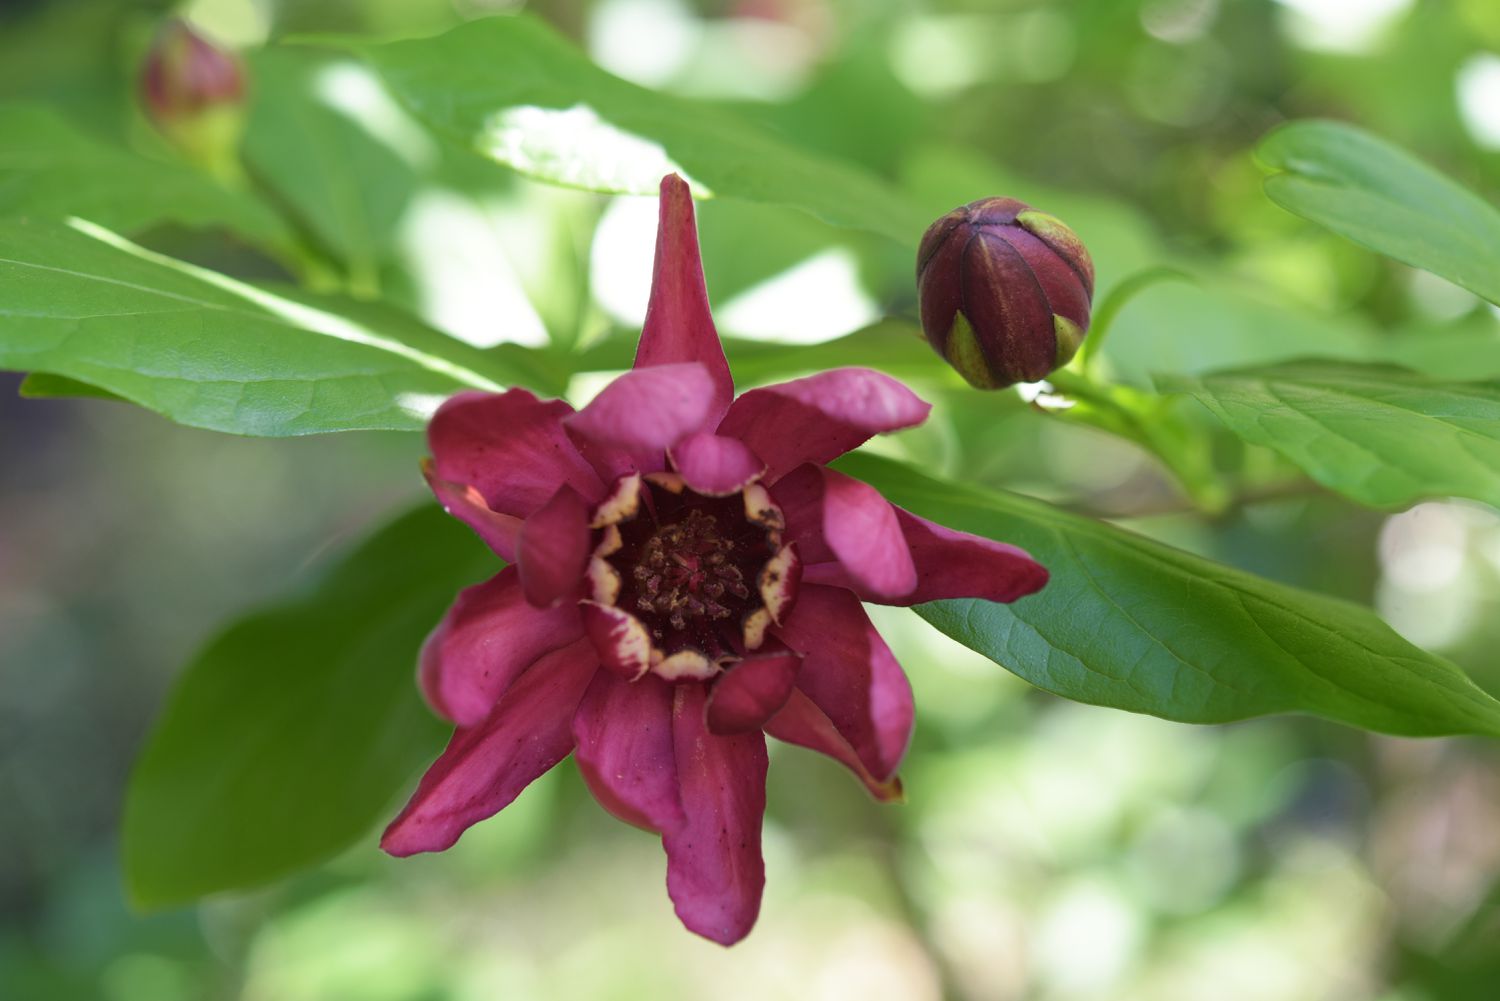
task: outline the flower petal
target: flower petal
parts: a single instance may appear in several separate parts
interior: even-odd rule
[[[580,603],[583,626],[595,648],[603,667],[627,681],[636,681],[650,669],[651,644],[650,635],[639,619],[618,607],[589,600]]]
[[[757,579],[757,586],[764,608],[773,623],[781,623],[795,602],[800,586],[802,575],[801,559],[795,544],[789,543],[782,547],[763,567]]]
[[[893,776],[909,744],[914,720],[912,691],[903,671],[853,594],[845,589],[804,584],[785,625],[775,630],[788,647],[804,655],[803,667],[796,684],[827,717],[876,780],[884,783]]]
[[[623,475],[614,480],[607,495],[596,506],[591,513],[590,528],[601,528],[612,525],[616,525],[635,516],[639,510],[642,490],[642,479],[640,473],[636,472]]]
[[[1085,330],[1089,326],[1091,283],[1086,286],[1084,275],[1078,272],[1076,265],[1046,242],[1022,227],[1006,227],[997,234],[1018,251],[1027,261],[1052,313],[1057,316],[1062,316]],[[1045,266],[1049,257],[1057,258],[1057,267]]]
[[[746,392],[735,400],[717,430],[720,435],[738,438],[769,466],[765,482],[772,483],[805,461],[824,464],[863,443],[873,435],[921,424],[931,407],[900,382],[881,373],[861,368],[842,368]]]
[[[911,593],[919,577],[895,510],[876,489],[863,482],[821,466],[804,464],[783,478],[772,491],[788,523],[786,537],[797,543],[805,567],[836,560],[859,593],[875,595],[875,600],[893,601]]]
[[[526,519],[520,533],[517,549],[520,582],[527,601],[538,607],[552,607],[567,598],[577,599],[582,591],[584,570],[589,558],[590,540],[590,506],[570,485],[563,484],[544,505]]]
[[[539,657],[582,638],[583,630],[577,608],[569,604],[553,609],[536,609],[524,599],[517,568],[511,565],[489,581],[464,589],[421,649],[420,678],[424,694],[434,711],[461,726],[474,726],[484,719],[513,681]]]
[[[567,418],[568,429],[600,445],[653,457],[687,436],[704,428],[711,419],[713,384],[707,371],[701,364],[689,362],[629,371],[616,378],[580,411]]]
[[[768,762],[763,734],[755,732],[733,736],[717,736],[707,731],[704,716],[705,693],[701,684],[676,685],[673,718],[674,746],[686,823],[664,835],[663,842],[668,858],[667,888],[679,918],[689,930],[727,947],[749,933],[758,915],[764,883],[764,866],[761,850],[761,828],[765,805],[765,782]]]
[[[676,828],[684,822],[673,744],[672,711],[674,686],[650,675],[629,683],[602,671],[597,674],[583,698],[573,722],[575,758],[587,785],[602,806],[621,820],[659,832]]]
[[[525,518],[549,499],[560,484],[567,483],[585,497],[594,500],[603,495],[603,483],[567,437],[561,422],[573,410],[561,400],[541,401],[524,389],[513,389],[501,394],[463,392],[449,399],[438,410],[428,425],[428,439],[438,479],[475,488],[493,512]]]
[[[727,496],[739,491],[762,475],[767,467],[739,440],[706,433],[696,433],[685,438],[672,447],[669,454],[673,468],[682,476],[687,485],[700,494]]]
[[[1017,547],[943,527],[898,508],[893,508],[917,570],[917,585],[911,592],[897,598],[886,597],[864,587],[845,567],[836,562],[815,563],[803,569],[806,582],[849,588],[863,600],[896,605],[913,605],[942,599],[970,597],[1008,603],[1039,590],[1048,582],[1048,571]]]
[[[598,667],[591,645],[582,639],[535,662],[516,682],[478,725],[456,731],[446,750],[426,772],[412,798],[383,834],[380,847],[398,858],[421,852],[446,850],[471,825],[492,815],[510,803],[528,784],[568,755],[573,743],[571,723],[581,697]]]
[[[827,716],[801,691],[793,689],[785,705],[764,724],[765,731],[780,740],[819,752],[841,763],[856,775],[876,799],[885,802],[900,802],[903,797],[901,781],[894,777],[886,781],[877,780],[864,766],[855,750],[839,733]]]
[[[422,472],[434,494],[447,513],[463,522],[476,532],[487,545],[507,562],[514,562],[517,543],[523,519],[491,510],[483,497],[474,487],[441,479],[431,459],[424,458],[421,463]]]
[[[720,667],[699,650],[689,647],[654,660],[651,667],[651,673],[669,681],[679,681],[684,679],[699,680],[706,680],[720,673]]]
[[[749,657],[730,668],[713,686],[706,703],[706,723],[710,732],[719,735],[736,734],[760,730],[767,720],[784,706],[792,692],[802,657],[784,649]]]
[[[641,458],[615,446],[596,442],[568,427],[568,437],[580,454],[596,472],[602,482],[611,484],[621,477],[637,472],[651,471],[662,468],[664,463],[660,457],[651,457],[655,460],[643,463]]]
[[[980,229],[966,242],[959,273],[961,288],[975,290],[963,296],[963,315],[979,337],[980,354],[1005,360],[993,369],[1013,373],[1011,380],[1024,374],[1038,379],[1057,366],[1053,312],[1030,264],[1012,244],[999,235]],[[1029,336],[1030,331],[1043,331],[1047,336]],[[1004,288],[1004,294],[985,293]]]
[[[710,311],[695,225],[693,201],[686,181],[672,173],[661,181],[658,226],[652,289],[634,365],[638,369],[680,362],[701,362],[713,384],[708,398],[711,423],[716,423],[730,405],[734,392],[732,378]]]

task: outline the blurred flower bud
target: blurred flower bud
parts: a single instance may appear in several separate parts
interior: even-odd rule
[[[921,322],[928,341],[973,386],[987,390],[1041,379],[1073,358],[1088,328],[1094,276],[1091,258],[1077,235],[1058,219],[1013,199],[995,197],[975,201],[940,218],[925,233],[918,252],[917,275]]]
[[[211,166],[232,157],[244,123],[245,76],[239,58],[202,37],[185,21],[174,17],[162,24],[145,56],[140,78],[141,101],[149,118],[166,137],[194,159]]]

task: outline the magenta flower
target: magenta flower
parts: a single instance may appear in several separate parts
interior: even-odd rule
[[[729,370],[709,312],[688,185],[674,174],[663,180],[652,297],[633,368],[580,410],[521,391],[461,394],[443,405],[430,423],[427,478],[447,510],[473,528],[510,565],[491,580],[463,591],[422,650],[420,680],[431,706],[459,727],[381,843],[394,856],[447,849],[473,823],[493,815],[571,751],[593,796],[613,815],[661,834],[667,857],[667,888],[679,917],[690,930],[728,946],[747,934],[756,920],[765,877],[760,843],[767,768],[766,733],[841,761],[882,801],[900,796],[897,768],[911,739],[914,704],[907,679],[861,607],[861,600],[902,606],[957,596],[1009,601],[1041,588],[1047,572],[1016,548],[944,528],[889,505],[876,490],[825,465],[875,434],[918,425],[931,409],[902,384],[873,370],[845,368],[735,395]]]

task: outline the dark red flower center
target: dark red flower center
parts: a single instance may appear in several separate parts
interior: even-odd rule
[[[744,655],[743,632],[745,618],[765,605],[758,587],[759,576],[778,548],[774,531],[749,519],[741,492],[725,497],[704,496],[683,487],[679,492],[648,482],[637,516],[618,525],[621,547],[605,558],[620,574],[621,588],[615,605],[637,617],[649,632],[653,645],[668,656],[686,648],[695,649],[712,661]]]

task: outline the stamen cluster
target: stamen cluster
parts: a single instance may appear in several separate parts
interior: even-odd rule
[[[639,593],[635,601],[635,611],[666,618],[673,629],[685,630],[690,619],[727,619],[733,612],[718,600],[726,597],[742,599],[750,597],[741,570],[729,561],[735,545],[732,541],[719,535],[717,518],[694,508],[683,521],[661,527],[648,540],[632,573]]]
[[[627,671],[650,670],[672,680],[709,677],[760,647],[767,628],[789,609],[794,592],[794,552],[781,546],[782,515],[756,482],[722,497],[688,489],[680,476],[669,472],[623,478],[596,511],[594,556],[589,569],[593,602],[610,608],[617,625],[640,634],[645,655]]]

